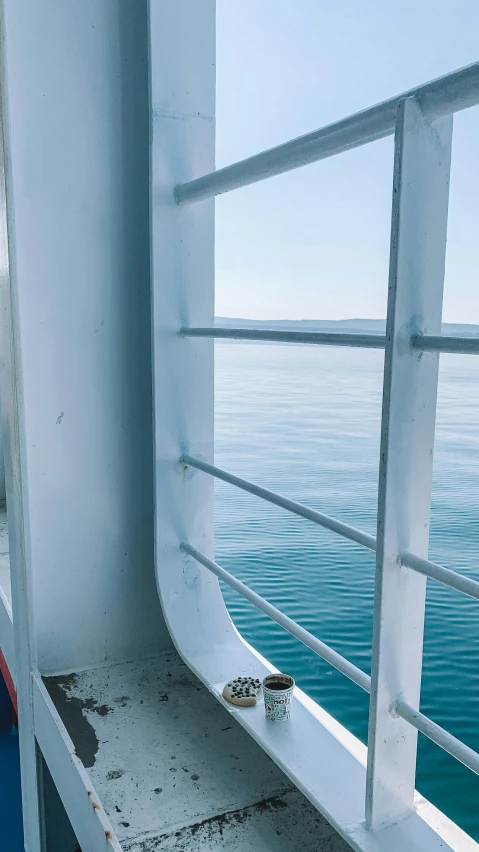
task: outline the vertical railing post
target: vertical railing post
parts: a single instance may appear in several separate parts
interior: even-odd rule
[[[412,351],[410,344],[411,334],[440,334],[441,326],[452,130],[452,116],[428,124],[415,98],[407,98],[398,104],[395,147],[388,304],[379,480],[377,550],[366,806],[366,823],[372,830],[401,818],[412,809],[415,783],[417,731],[394,714],[394,705],[400,696],[415,708],[419,707],[422,660],[426,578],[400,565],[400,551],[406,549],[426,558],[428,547],[432,468],[439,357],[438,353]]]

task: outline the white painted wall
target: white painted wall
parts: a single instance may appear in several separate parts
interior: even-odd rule
[[[4,502],[6,498],[5,481],[5,474],[4,453],[3,440],[1,426],[0,429],[0,505]],[[1,423],[1,399],[0,401],[0,425]]]
[[[55,671],[147,654],[170,641],[161,612],[154,579],[149,260],[149,146],[147,20],[147,0],[83,0],[79,3],[54,0],[4,0],[7,181],[13,339],[17,395],[9,403],[17,406],[22,501],[23,529],[12,530],[14,540],[24,535],[25,573],[30,592],[39,670]]]

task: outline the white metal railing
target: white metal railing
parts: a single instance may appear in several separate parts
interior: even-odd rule
[[[345,523],[310,508],[306,506],[227,472],[215,466],[186,454],[180,459],[184,465],[188,465],[211,475],[275,505],[285,509],[292,513],[311,521],[367,548],[374,551],[376,547],[376,541],[374,537]]]
[[[292,140],[261,153],[176,187],[175,198],[178,204],[189,204],[236,189],[378,140],[394,134],[396,129],[396,116],[398,103],[407,98],[416,98],[423,114],[430,121],[476,105],[479,101],[479,62],[415,88],[318,130]]]
[[[214,327],[216,328],[186,328],[181,330],[180,335],[187,337],[201,337],[223,339],[230,339],[290,343],[301,343],[311,345],[327,345],[366,348],[376,348],[380,349],[385,347],[385,335],[376,334],[362,334],[330,332],[315,332],[272,330]]]
[[[313,522],[373,551],[376,551],[376,539],[367,533],[330,516],[262,487],[188,454],[184,454],[180,460],[183,465],[195,468],[264,500],[285,509],[290,512]],[[405,551],[400,553],[400,560],[402,565],[430,577],[455,590],[479,600],[479,582],[428,560]]]
[[[377,334],[346,333],[332,332],[315,332],[234,328],[212,327],[214,328],[185,328],[180,330],[180,335],[184,337],[195,337],[290,343],[299,343],[311,345],[325,345],[364,348],[384,349],[386,340],[385,335]],[[462,354],[479,354],[479,337],[412,335],[409,342],[412,350]]]
[[[395,150],[387,327],[385,335],[182,327],[178,334],[185,338],[228,338],[313,344],[385,348],[385,364],[379,478],[377,538],[296,502],[233,475],[186,452],[180,462],[233,485],[311,521],[376,552],[376,580],[371,678],[365,674],[187,542],[182,543],[183,550],[371,695],[366,802],[366,818],[369,829],[393,822],[413,808],[417,736],[420,731],[479,775],[479,755],[419,712],[426,577],[431,577],[460,592],[479,599],[479,583],[427,560],[439,352],[479,353],[479,339],[441,336],[441,325],[453,113],[479,103],[479,62],[310,134],[174,188],[177,205],[191,204],[394,134]]]
[[[187,543],[183,543],[181,548],[224,582],[256,606],[274,621],[366,692],[371,692],[371,678],[324,643],[319,640],[215,562]],[[250,493],[343,536],[374,551],[377,545],[374,537],[310,508],[228,473],[217,467],[185,454],[180,461],[186,467],[191,466]],[[403,701],[398,701],[391,711],[392,715],[400,716],[474,772],[479,775],[479,755],[445,730]],[[454,571],[408,553],[401,553],[401,564],[435,579],[447,586],[479,600],[479,583]]]
[[[204,554],[193,548],[189,544],[183,543],[182,549],[210,571],[253,604],[305,645],[368,693],[371,691],[371,678],[362,671],[279,610]]]
[[[421,351],[441,352],[446,353],[479,354],[479,339],[476,337],[465,337],[449,336],[413,335],[411,338],[411,348]]]
[[[413,709],[410,705],[403,701],[398,701],[395,706],[392,712],[401,717],[467,767],[477,774],[479,774],[479,755],[473,750],[445,730],[419,711]]]
[[[466,595],[470,596],[479,600],[479,582],[430,561],[406,552],[401,552],[400,558],[403,565],[432,578]]]

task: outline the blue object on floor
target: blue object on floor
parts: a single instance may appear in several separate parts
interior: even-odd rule
[[[24,852],[22,818],[18,733],[12,722],[12,716],[10,699],[3,679],[0,673],[0,849],[10,852]]]

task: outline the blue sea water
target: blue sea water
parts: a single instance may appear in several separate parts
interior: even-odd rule
[[[231,471],[375,534],[383,359],[381,351],[276,345],[220,344],[216,346],[216,463]],[[366,672],[370,671],[374,574],[374,554],[308,522],[218,481],[215,486],[215,553],[220,564]],[[430,558],[479,580],[479,358],[472,356],[442,355],[441,360],[432,499]],[[479,752],[479,606],[477,602],[428,579],[421,710]],[[365,743],[367,736],[368,696],[226,586],[224,596],[233,619],[245,638],[282,670],[292,674],[300,686]],[[479,840],[479,778],[419,734],[417,789],[474,837]]]
[[[22,820],[19,749],[18,731],[13,725],[12,709],[8,692],[4,681],[0,672],[0,851],[5,852],[20,852],[24,850]]]

